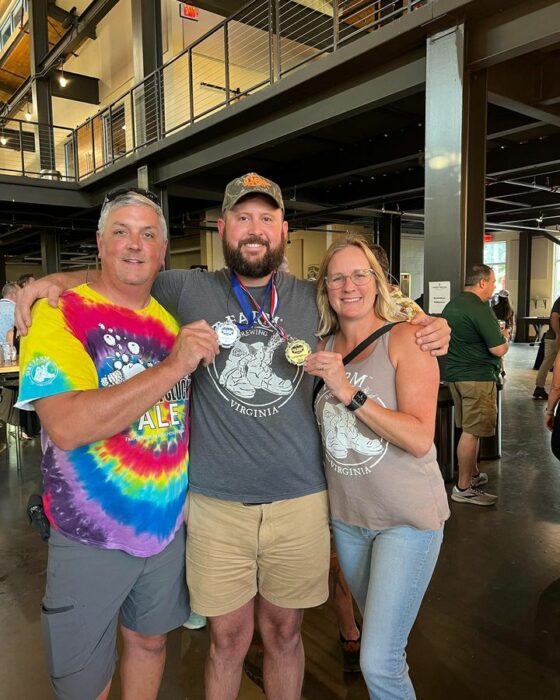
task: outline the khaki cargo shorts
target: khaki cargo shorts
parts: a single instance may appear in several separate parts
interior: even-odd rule
[[[199,614],[211,617],[233,612],[254,598],[257,592],[274,605],[292,610],[318,606],[328,599],[328,578],[330,550],[328,497],[325,491],[297,498],[256,505],[246,505],[242,503],[211,498],[189,491],[187,507],[187,579],[192,609]]]
[[[492,381],[461,381],[459,382],[452,382],[448,384],[454,402],[455,412],[455,420],[457,427],[462,428],[464,432],[468,433],[477,437],[489,437],[495,434],[497,418],[497,407],[496,384]]]

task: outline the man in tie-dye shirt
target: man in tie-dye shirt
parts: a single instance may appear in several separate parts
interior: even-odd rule
[[[189,617],[184,568],[184,531],[182,512],[187,488],[190,374],[201,362],[208,366],[218,349],[215,333],[205,321],[196,321],[180,329],[174,318],[150,296],[151,286],[164,261],[168,231],[156,196],[147,191],[120,190],[107,195],[99,221],[98,244],[102,270],[98,279],[63,294],[58,309],[41,300],[33,311],[33,327],[21,346],[21,387],[18,407],[36,409],[48,437],[42,463],[44,508],[51,525],[46,591],[42,607],[42,620],[49,670],[57,699],[107,698],[115,665],[115,643],[119,616],[124,646],[121,674],[124,697],[156,698],[164,666],[166,634]]]

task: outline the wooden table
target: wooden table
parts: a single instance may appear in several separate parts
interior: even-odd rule
[[[0,388],[5,387],[17,390],[19,379],[19,366],[17,361],[6,365],[0,365]],[[15,443],[17,470],[20,471],[22,459],[21,452],[21,429],[19,426],[15,426]],[[6,445],[8,442],[8,425],[6,422]]]
[[[528,317],[522,317],[523,321],[533,326],[535,330],[536,336],[534,343],[530,343],[530,345],[538,345],[541,341],[544,334],[544,327],[550,324],[550,317],[544,317],[530,316]]]

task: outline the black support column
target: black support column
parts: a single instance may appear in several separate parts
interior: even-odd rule
[[[171,269],[171,245],[170,241],[171,237],[170,225],[171,225],[170,219],[169,200],[167,188],[158,188],[157,191],[160,199],[162,211],[168,226],[168,242],[165,260],[165,269]]]
[[[39,147],[39,154],[40,170],[56,170],[53,128],[43,126],[46,124],[51,125],[53,121],[52,112],[52,99],[50,81],[48,76],[36,77],[40,70],[41,65],[49,51],[48,32],[48,14],[47,10],[48,0],[33,0],[29,5],[30,57],[30,62],[32,82],[32,99],[37,120],[42,126],[35,129],[36,148]]]
[[[162,39],[161,6],[161,0],[132,0],[132,14],[133,60],[135,82],[139,82],[161,67],[163,62]],[[163,122],[163,87],[160,80],[160,75],[157,73],[145,82],[142,90],[137,90],[135,94],[135,130],[138,144],[151,142],[161,137],[164,131]]]
[[[486,76],[484,71],[471,75],[465,72],[465,31],[463,23],[429,36],[427,48],[426,92],[425,191],[425,238],[424,261],[425,298],[429,299],[429,281],[450,281],[451,298],[463,288],[466,265],[482,261],[484,224],[485,143],[486,135]]]
[[[42,269],[44,275],[45,275],[61,271],[60,240],[59,233],[45,232],[41,232],[41,247]]]
[[[467,269],[473,265],[482,263],[484,246],[486,157],[487,133],[487,75],[486,70],[473,73],[469,73],[466,78],[465,101],[465,138],[462,161],[465,190],[463,201],[466,242],[465,260]]]
[[[531,267],[532,261],[532,234],[528,231],[522,231],[519,235],[518,266],[518,282],[517,305],[516,313],[517,317],[517,322],[515,342],[528,342],[528,324],[521,318],[529,316],[530,300]]]
[[[170,237],[171,239],[170,224],[169,199],[168,192],[166,187],[160,187],[156,186],[153,177],[153,172],[148,165],[143,165],[138,168],[137,173],[137,179],[138,187],[152,191],[158,195],[164,217],[167,223],[168,229],[168,244],[166,252],[165,265],[165,269],[170,269],[171,264],[170,249]]]
[[[378,238],[379,243],[385,250],[388,256],[389,262],[389,271],[394,280],[394,282],[398,284],[400,280],[400,262],[401,240],[401,216],[393,214],[384,214],[379,221]]]
[[[0,291],[2,287],[3,287],[7,280],[6,269],[6,264],[5,257],[4,253],[0,253]]]

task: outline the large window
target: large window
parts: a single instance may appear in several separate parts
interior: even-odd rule
[[[497,242],[492,242],[484,243],[484,263],[492,267],[495,273],[496,279],[496,293],[502,289],[507,288],[506,281],[506,241],[499,241]]]
[[[4,47],[9,40],[13,32],[21,28],[23,23],[23,17],[28,8],[28,0],[17,0],[13,4],[8,16],[0,29],[0,50]]]
[[[553,290],[552,300],[557,299],[560,295],[560,245],[554,243],[554,267]]]

